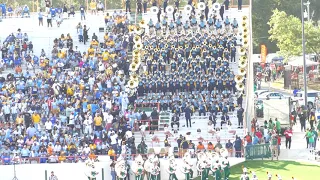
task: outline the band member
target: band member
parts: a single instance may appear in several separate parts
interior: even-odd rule
[[[146,13],[147,13],[147,10],[148,0],[143,0],[143,12]]]
[[[137,12],[138,14],[142,14],[142,0],[137,0]]]

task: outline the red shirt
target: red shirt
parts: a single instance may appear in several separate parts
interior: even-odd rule
[[[256,135],[259,139],[261,139],[263,135],[262,134],[259,130],[258,132],[257,130]]]
[[[281,145],[281,137],[279,136],[277,136],[278,140],[278,145]]]
[[[292,134],[292,130],[286,130],[284,133],[285,137],[288,138],[292,137],[293,133]]]

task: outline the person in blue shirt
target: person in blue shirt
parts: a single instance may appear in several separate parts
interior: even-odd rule
[[[56,15],[56,8],[52,7],[50,9],[50,13],[53,19]]]
[[[28,18],[29,16],[30,18],[30,13],[29,8],[26,4],[23,8],[22,15],[23,18],[25,15],[26,13]]]
[[[2,4],[0,4],[0,6],[2,14],[1,13],[2,17],[4,17],[5,19],[6,15],[6,9],[7,11],[6,4],[4,3]]]
[[[80,10],[81,20],[86,20],[85,15],[85,8],[82,4],[80,7]]]
[[[22,150],[21,148],[21,156],[22,158],[26,158],[30,157],[30,150],[28,149],[27,148],[25,144]]]

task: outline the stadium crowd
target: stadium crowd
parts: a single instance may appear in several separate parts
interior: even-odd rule
[[[77,27],[78,40],[72,39],[71,35],[67,32],[54,40],[54,45],[50,53],[43,50],[39,56],[33,54],[33,46],[27,35],[23,35],[20,28],[16,34],[10,34],[2,46],[2,62],[15,70],[4,77],[0,78],[1,109],[0,118],[1,125],[0,136],[0,151],[4,165],[16,162],[29,162],[35,159],[41,163],[74,162],[89,159],[97,159],[97,155],[109,155],[113,160],[118,155],[143,154],[149,153],[147,145],[143,139],[136,148],[133,130],[151,128],[140,120],[159,119],[159,112],[155,109],[149,117],[145,112],[135,111],[135,107],[141,107],[145,103],[161,103],[161,110],[170,110],[178,116],[183,112],[191,114],[198,111],[200,115],[209,112],[215,115],[220,111],[224,114],[238,110],[239,128],[243,114],[242,101],[242,96],[236,96],[235,76],[229,64],[235,63],[237,40],[235,35],[239,24],[235,19],[231,22],[227,17],[210,16],[206,21],[203,14],[198,21],[194,14],[190,16],[190,21],[182,22],[182,14],[169,23],[165,14],[160,22],[153,23],[151,19],[148,25],[149,32],[143,32],[140,37],[145,48],[145,52],[140,66],[133,67],[129,54],[134,57],[135,35],[136,31],[130,24],[126,14],[116,12],[112,15],[106,14],[105,21],[108,27],[103,39],[99,39],[95,32],[90,39],[89,32],[90,28],[79,23]],[[146,72],[140,76],[136,92],[127,79],[131,72],[141,72]],[[242,148],[242,142],[238,136],[235,143],[229,141],[225,147],[231,151],[233,147]],[[178,148],[192,147],[192,143],[181,136],[178,140]],[[74,41],[89,43],[87,52],[80,52]],[[208,145],[208,150],[224,147],[220,143],[215,145]],[[50,3],[45,11],[54,16]],[[101,10],[100,6],[92,4],[91,10]],[[205,150],[204,145],[197,145],[197,150]],[[22,63],[27,63],[27,71],[21,68]],[[82,12],[80,7],[81,18],[85,18],[85,11]],[[165,146],[170,146],[169,142],[165,138]],[[214,127],[215,118],[211,118]],[[209,29],[215,33],[209,33]]]

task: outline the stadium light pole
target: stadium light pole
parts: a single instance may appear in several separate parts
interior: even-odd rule
[[[304,97],[305,109],[307,110],[308,105],[307,102],[307,74],[306,69],[307,71],[306,64],[306,55],[305,38],[305,27],[304,20],[305,22],[304,17],[304,4],[303,0],[301,0],[301,11],[302,27],[302,44],[303,60],[303,72],[304,88]]]

